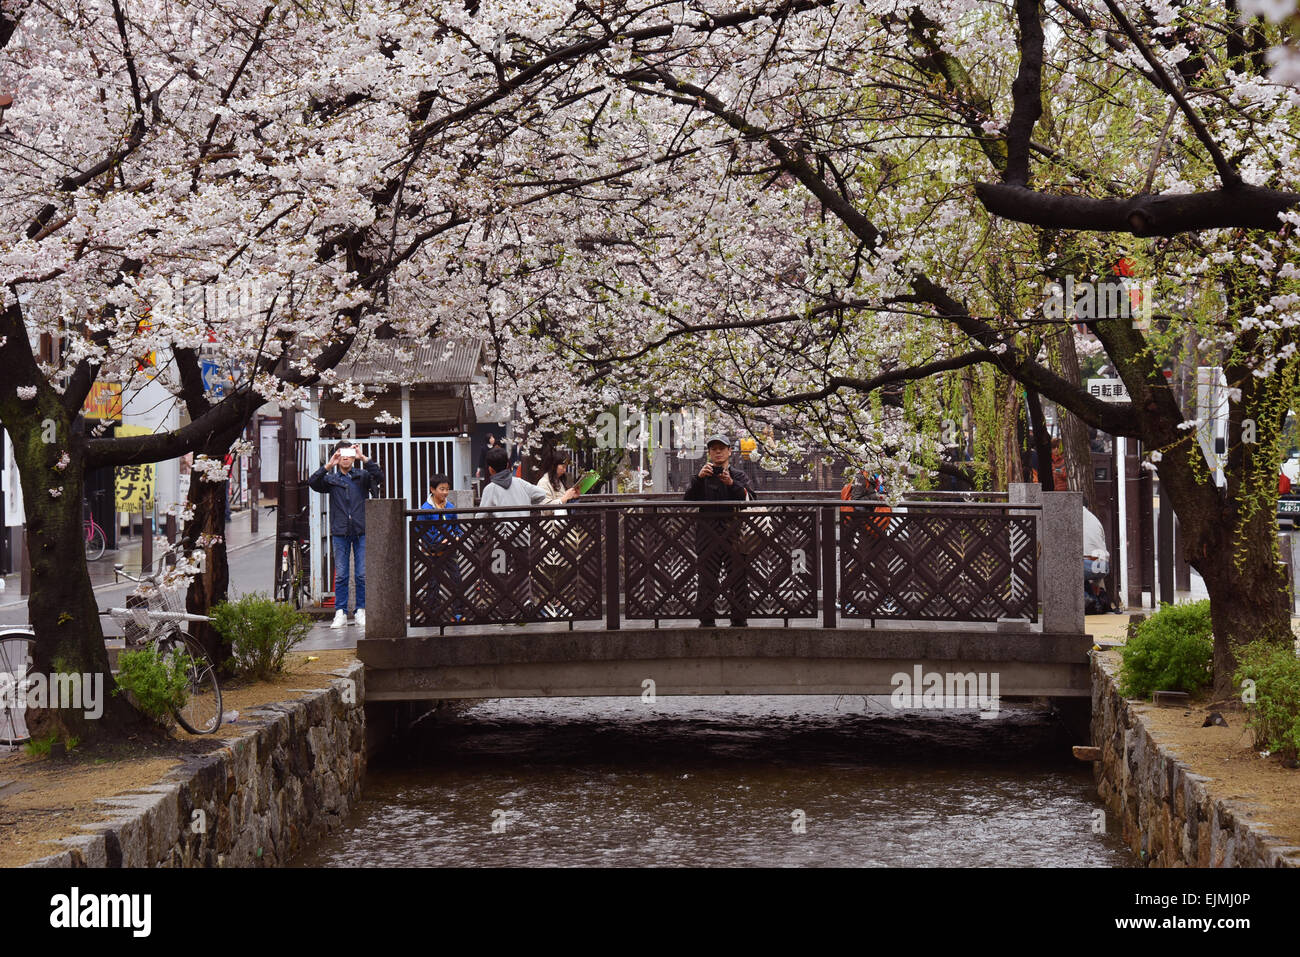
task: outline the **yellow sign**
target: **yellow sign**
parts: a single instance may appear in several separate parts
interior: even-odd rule
[[[121,384],[115,383],[95,382],[83,405],[83,413],[87,418],[94,419],[120,421],[122,417]]]
[[[115,509],[120,512],[138,512],[152,508],[154,497],[154,463],[138,465],[120,466],[115,468]],[[119,425],[116,433],[118,437],[154,434],[154,428],[137,425]]]

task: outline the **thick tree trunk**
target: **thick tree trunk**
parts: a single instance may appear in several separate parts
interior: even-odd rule
[[[1072,413],[1058,406],[1057,415],[1060,426],[1070,489],[1082,492],[1086,506],[1095,510],[1097,503],[1087,425]],[[1067,326],[1059,337],[1049,337],[1049,353],[1056,361],[1056,372],[1072,384],[1082,388],[1082,379],[1072,327]]]
[[[1000,438],[998,446],[998,473],[995,487],[1004,491],[1011,484],[1022,482],[1023,474],[1018,437],[1020,412],[1020,383],[1009,377],[999,377],[1001,388],[999,394],[998,423],[998,434]]]
[[[33,738],[75,737],[83,741],[153,730],[153,726],[120,695],[116,696],[97,606],[87,566],[82,508],[85,438],[77,433],[54,393],[45,390],[22,415],[6,415],[5,423],[13,440],[23,490],[32,577],[28,613],[36,638],[31,668],[34,674],[51,677],[56,673],[83,675],[81,701],[48,700],[46,704],[63,706],[28,710],[27,723]],[[98,701],[88,708],[87,679],[90,691],[101,690]],[[66,466],[59,468],[64,452],[68,457]]]
[[[1214,637],[1214,696],[1220,700],[1236,697],[1236,690],[1232,678],[1237,666],[1236,651],[1238,646],[1260,639],[1290,643],[1293,639],[1286,576],[1279,556],[1274,515],[1261,510],[1248,522],[1246,534],[1234,549],[1228,542],[1216,549],[1201,541],[1199,555],[1193,542],[1186,557],[1203,578],[1210,598]]]
[[[204,554],[203,572],[193,579],[187,593],[187,609],[191,614],[210,615],[214,606],[228,599],[229,575],[225,517],[225,493],[223,483],[207,482],[196,472],[190,484],[188,499],[193,515],[183,528],[182,545],[186,555],[198,550]],[[196,622],[189,625],[189,633],[201,642],[213,661],[224,664],[231,655],[231,647],[209,624]]]
[[[1201,449],[1191,435],[1167,450],[1157,465],[1160,478],[1172,501],[1183,536],[1184,557],[1203,578],[1210,599],[1214,636],[1214,695],[1221,700],[1235,697],[1236,647],[1261,639],[1290,644],[1293,640],[1286,579],[1278,549],[1276,514],[1277,501],[1276,464],[1272,443],[1277,425],[1259,411],[1266,407],[1270,396],[1254,395],[1232,406],[1229,433],[1239,435],[1243,416],[1258,421],[1264,442],[1234,445],[1228,463],[1226,488],[1218,489],[1207,475]],[[1278,387],[1271,383],[1255,387],[1262,391]]]
[[[1036,390],[1026,387],[1026,397],[1032,428],[1032,433],[1038,466],[1038,480],[1044,491],[1054,491],[1051,465],[1051,441],[1048,435],[1040,398]]]

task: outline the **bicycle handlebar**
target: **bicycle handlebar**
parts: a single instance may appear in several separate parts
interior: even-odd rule
[[[198,615],[189,613],[157,611],[136,607],[138,608],[109,608],[100,612],[101,616],[112,616],[116,617],[133,616],[138,612],[143,612],[150,620],[163,621],[210,622],[214,620],[209,616]]]

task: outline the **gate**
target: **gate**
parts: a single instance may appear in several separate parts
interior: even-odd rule
[[[402,498],[408,508],[418,509],[428,495],[428,480],[437,473],[451,477],[454,484],[460,462],[456,438],[449,437],[358,439],[356,445],[381,468],[382,485],[375,497]],[[312,549],[312,594],[320,598],[333,594],[334,569],[330,544],[328,496],[309,490],[310,500],[308,510]],[[300,440],[305,449],[300,466],[305,478],[327,462],[339,438]]]

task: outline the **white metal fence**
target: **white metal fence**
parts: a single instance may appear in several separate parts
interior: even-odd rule
[[[427,497],[430,477],[440,474],[448,476],[454,488],[468,488],[469,440],[447,437],[363,438],[357,441],[361,451],[378,465],[382,474],[382,489],[377,497],[401,498],[409,509],[418,508]],[[308,514],[312,546],[312,594],[317,597],[332,594],[334,574],[330,544],[328,496],[312,492]],[[302,469],[308,476],[328,460],[338,438],[309,440]]]

